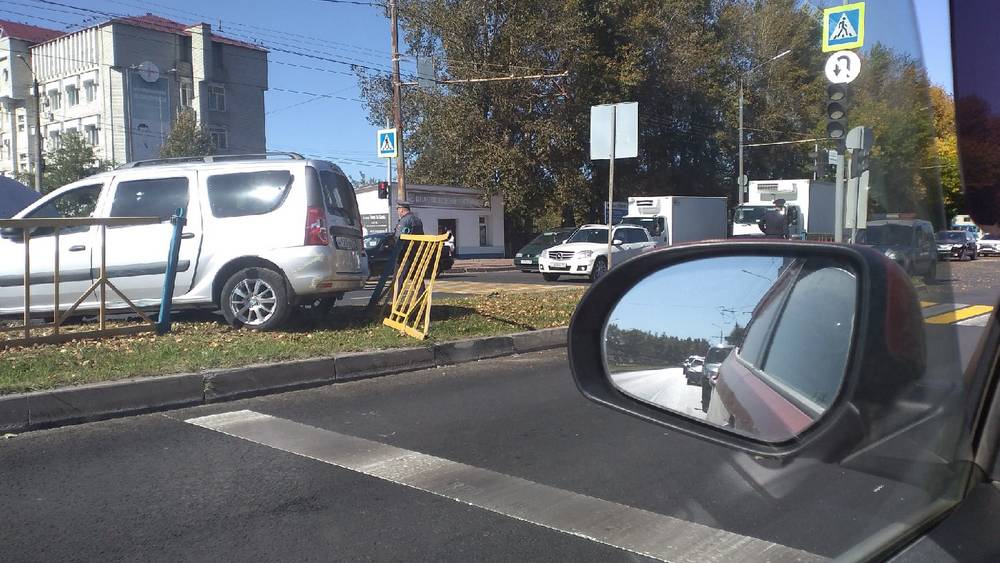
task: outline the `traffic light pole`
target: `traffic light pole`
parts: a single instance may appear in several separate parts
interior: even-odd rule
[[[835,204],[834,209],[835,213],[834,222],[834,242],[843,242],[844,218],[845,208],[844,203],[845,183],[844,179],[845,163],[845,156],[838,153],[836,166],[835,191]]]

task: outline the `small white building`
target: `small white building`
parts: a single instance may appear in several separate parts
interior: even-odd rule
[[[421,219],[426,234],[437,234],[446,229],[451,230],[455,237],[456,251],[459,258],[486,257],[503,257],[505,252],[504,207],[502,195],[486,196],[482,191],[469,188],[426,185],[407,185],[406,198],[411,204],[411,211]],[[397,219],[395,207],[395,183],[390,188],[390,199],[379,199],[377,185],[371,184],[356,188],[357,198],[366,234],[394,230]]]

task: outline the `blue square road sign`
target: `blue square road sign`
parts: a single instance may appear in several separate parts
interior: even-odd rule
[[[822,52],[828,52],[859,48],[863,46],[864,42],[865,6],[864,1],[850,4],[824,9],[823,25]]]

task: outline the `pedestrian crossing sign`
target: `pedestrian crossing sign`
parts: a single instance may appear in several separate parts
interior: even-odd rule
[[[859,48],[863,46],[864,36],[865,3],[861,2],[828,8],[824,10],[823,21],[823,33],[822,52],[828,52]]]
[[[397,141],[397,131],[394,129],[386,129],[378,130],[377,135],[377,156],[381,158],[398,158]]]

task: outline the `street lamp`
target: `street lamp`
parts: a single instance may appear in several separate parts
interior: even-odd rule
[[[740,76],[739,81],[739,148],[738,181],[738,204],[744,204],[744,187],[745,182],[744,173],[743,147],[744,135],[744,119],[743,115],[744,99],[744,83],[751,74],[762,67],[783,57],[791,53],[790,48],[748,70]]]

